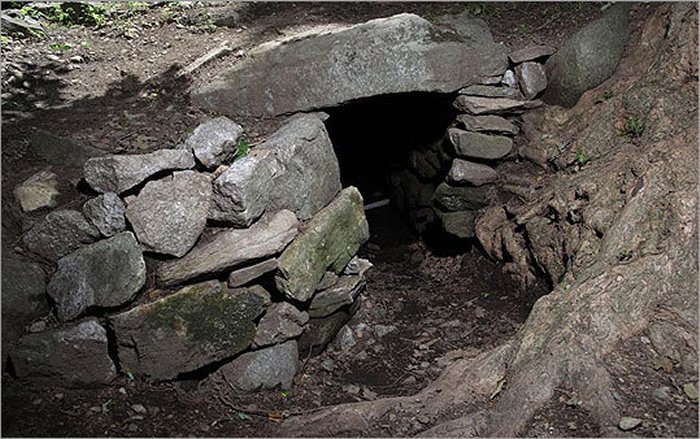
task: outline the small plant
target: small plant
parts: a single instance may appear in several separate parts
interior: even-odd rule
[[[59,43],[52,43],[48,46],[52,51],[59,52],[64,52],[69,50],[73,48],[70,44],[57,42]]]
[[[21,13],[36,18],[42,14],[48,21],[68,26],[75,25],[93,26],[98,27],[105,24],[108,14],[107,8],[103,5],[98,3],[66,2],[53,4],[53,7],[41,12],[29,6],[22,8]]]
[[[8,46],[11,41],[11,40],[8,36],[4,35],[0,36],[0,43],[2,46],[3,47]]]
[[[642,119],[638,117],[633,115],[627,117],[625,127],[626,135],[632,138],[639,138],[643,133],[645,129],[645,123]]]
[[[579,151],[578,151],[575,156],[575,160],[578,165],[583,166],[590,162],[590,158],[585,152]]]
[[[247,156],[250,150],[250,148],[249,144],[245,139],[241,139],[238,143],[236,149],[236,153],[234,156],[233,162],[243,157]]]
[[[618,256],[618,261],[622,262],[624,261],[628,261],[632,256],[632,252],[629,248],[624,248],[619,251]]]
[[[293,391],[286,389],[288,390],[282,390],[281,389],[280,394],[283,398],[287,398],[291,396],[292,392]]]

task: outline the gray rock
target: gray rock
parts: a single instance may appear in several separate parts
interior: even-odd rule
[[[513,140],[507,137],[501,136],[491,135],[466,131],[456,128],[448,128],[448,134],[451,144],[455,147],[455,152],[459,157],[470,158],[489,159],[493,160],[502,158],[509,154],[513,146]]]
[[[41,208],[54,207],[57,205],[57,199],[60,194],[58,187],[59,183],[57,176],[47,168],[33,175],[13,189],[13,194],[15,198],[24,212],[30,212]]]
[[[508,120],[499,116],[491,115],[476,116],[465,114],[459,114],[456,118],[457,123],[465,129],[469,131],[478,132],[515,135],[519,132],[518,127]]]
[[[299,340],[299,351],[304,355],[316,355],[320,354],[349,320],[359,307],[360,301],[355,301],[351,307],[339,310],[329,316],[321,318],[311,318]]]
[[[228,286],[232,288],[238,287],[248,283],[264,275],[277,269],[278,263],[277,258],[273,258],[242,268],[238,269],[230,273],[228,280]]]
[[[16,375],[20,378],[30,378],[34,380],[46,380],[53,384],[59,383],[73,385],[106,384],[116,377],[116,368],[108,354],[108,343],[106,331],[96,320],[89,320],[80,323],[73,327],[56,329],[45,332],[26,335],[20,341],[18,346],[10,355]]]
[[[300,115],[294,117],[269,138],[266,142],[256,148],[271,151],[275,156],[277,165],[272,183],[274,190],[270,190],[268,210],[273,211],[284,209],[294,212],[300,220],[307,220],[332,201],[341,189],[339,165],[329,137],[323,122],[316,115]]]
[[[139,184],[148,178],[161,171],[170,170],[190,169],[195,166],[194,158],[191,152],[187,150],[160,150],[149,154],[131,155],[113,155],[88,159],[84,165],[84,171],[85,179],[92,188],[101,193],[110,192],[121,193]]]
[[[600,84],[613,74],[618,64],[628,40],[628,13],[632,3],[620,3],[614,5],[600,18],[588,24],[582,29],[575,33],[546,63],[546,73],[549,83],[547,89],[542,98],[546,103],[570,107],[574,106],[584,92]]]
[[[509,58],[513,64],[519,64],[523,62],[537,60],[537,59],[549,56],[555,53],[556,50],[553,47],[544,45],[532,45],[521,49],[517,50],[509,54]]]
[[[452,166],[447,176],[447,181],[456,185],[469,184],[475,186],[479,186],[495,182],[498,177],[498,173],[491,167],[483,164],[475,163],[457,158],[453,161]]]
[[[395,204],[400,211],[407,211],[411,209],[430,206],[431,198],[436,186],[435,182],[423,183],[415,174],[405,169],[395,172],[389,175],[390,183],[395,189],[393,196]]]
[[[539,107],[542,103],[539,101],[523,101],[506,98],[494,98],[473,96],[459,95],[453,104],[458,110],[467,112],[474,115],[488,114],[521,113],[526,110]]]
[[[222,116],[207,121],[199,125],[185,141],[183,147],[191,150],[199,162],[209,169],[213,169],[222,164],[226,164],[233,160],[238,148],[238,143],[239,138],[243,132],[243,128],[239,125],[226,117]]]
[[[459,94],[474,96],[509,98],[518,99],[522,97],[517,88],[513,87],[498,87],[476,84],[478,85],[471,85],[459,90]]]
[[[503,80],[503,75],[498,75],[496,76],[492,76],[484,77],[480,78],[477,82],[478,84],[487,85],[497,85],[502,84]]]
[[[255,148],[248,156],[238,159],[213,182],[213,196],[209,214],[210,219],[229,223],[238,227],[247,227],[260,217],[265,211],[269,203],[270,194],[273,190],[273,178],[278,168],[274,155],[271,151]]]
[[[2,316],[2,361],[4,365],[8,354],[23,332],[26,325],[33,320],[46,314],[49,308],[45,292],[46,288],[46,276],[40,265],[21,259],[13,250],[5,249],[2,253],[2,286],[1,290]]]
[[[126,209],[122,200],[114,193],[109,192],[87,201],[83,206],[83,214],[101,233],[104,237],[110,237],[125,230],[126,226],[125,213]]]
[[[295,239],[283,253],[279,260],[279,267],[276,276],[277,288],[289,298],[303,302],[309,300],[327,269],[338,273],[343,269],[362,244],[369,238],[368,225],[364,213],[362,196],[355,187],[347,187],[328,206],[323,209],[305,225],[306,230]]]
[[[502,78],[501,84],[505,85],[507,87],[513,88],[517,86],[517,80],[515,76],[515,74],[513,70],[508,69],[504,74]]]
[[[342,273],[346,275],[364,275],[373,265],[369,260],[361,258],[354,256],[348,263],[344,269]]]
[[[374,326],[374,330],[376,337],[381,339],[390,333],[396,330],[397,328],[396,326],[392,325],[381,325],[379,324]]]
[[[337,283],[339,279],[338,275],[331,271],[326,271],[316,288],[317,291],[323,290],[331,287]]]
[[[125,304],[144,286],[146,279],[146,266],[137,242],[131,232],[122,232],[111,238],[81,248],[59,260],[57,269],[46,290],[56,303],[57,317],[64,322],[80,315],[89,307],[112,307]]]
[[[300,311],[292,305],[286,302],[279,302],[271,305],[266,312],[260,321],[256,335],[253,341],[253,346],[259,347],[282,343],[286,340],[299,336],[303,331],[304,327],[309,320],[309,316],[306,312]]]
[[[433,200],[436,205],[443,210],[450,211],[477,210],[482,208],[490,204],[490,200],[494,197],[494,191],[493,186],[472,187],[468,186],[458,187],[451,186],[446,183],[441,183],[434,193]]]
[[[624,416],[620,418],[618,426],[622,431],[628,431],[634,429],[642,424],[642,420],[638,418]]]
[[[430,150],[426,151],[412,150],[409,154],[409,165],[416,173],[420,177],[426,180],[433,180],[438,177],[441,169],[441,165],[436,153]]]
[[[267,214],[259,221],[247,229],[228,229],[215,234],[207,239],[203,239],[182,259],[165,262],[158,267],[157,274],[160,281],[166,284],[173,284],[206,274],[219,273],[243,265],[247,262],[269,257],[282,251],[297,234],[299,224],[295,215],[291,212],[284,210],[273,214]]]
[[[446,212],[437,211],[438,218],[440,217],[443,230],[449,234],[461,239],[467,238],[471,238],[475,236],[475,220],[478,213],[477,211],[470,210],[468,211]]]
[[[439,27],[414,14],[400,14],[330,31],[294,37],[284,42],[265,43],[251,51],[248,57],[212,81],[193,91],[192,101],[197,105],[229,115],[265,116],[282,114],[334,106],[359,98],[385,94],[408,92],[451,92],[470,84],[477,83],[484,77],[501,75],[508,65],[504,46],[495,44],[483,20],[465,19],[457,26]]]
[[[205,227],[212,196],[212,186],[208,176],[194,171],[181,171],[160,180],[148,182],[138,195],[127,204],[126,215],[140,243],[148,251],[182,257],[194,246]]]
[[[355,275],[350,276],[342,275],[336,285],[318,292],[314,296],[309,307],[309,316],[314,318],[325,317],[331,314],[346,305],[352,304],[357,298],[366,285],[365,280],[363,276]]]
[[[547,80],[544,65],[534,62],[526,62],[516,67],[516,72],[519,84],[523,94],[526,99],[532,99],[547,88]]]
[[[215,378],[221,375],[225,376],[225,380],[241,392],[252,392],[262,389],[272,389],[278,386],[282,389],[289,389],[299,368],[299,359],[297,341],[291,340],[284,343],[257,351],[245,353],[238,358],[225,365],[217,372]]]
[[[233,356],[250,346],[256,331],[254,321],[263,311],[263,298],[248,289],[232,290],[224,289],[218,281],[209,281],[185,287],[173,294],[158,300],[110,317],[110,323],[114,329],[117,344],[119,361],[124,369],[136,375],[161,380],[176,378],[181,373],[189,372],[216,361]]]
[[[84,164],[89,158],[96,157],[101,157],[106,155],[103,151],[89,146],[77,144],[70,139],[64,137],[60,137],[41,129],[34,129],[29,132],[29,145],[33,153],[43,160],[55,166],[61,165],[62,169],[71,168],[82,168]]]
[[[435,217],[433,208],[429,207],[421,207],[409,211],[409,222],[415,229],[419,234],[425,233],[427,230],[429,225],[434,221]]]
[[[34,225],[22,238],[22,244],[27,250],[52,262],[84,245],[96,241],[100,236],[98,229],[91,225],[80,212],[73,210],[58,210],[48,213],[45,218]]]
[[[13,13],[16,12],[11,10],[0,14],[0,22],[2,26],[3,35],[8,34],[20,33],[28,36],[32,36],[36,34],[44,35],[45,31],[39,21],[29,16],[24,16],[19,13]]]

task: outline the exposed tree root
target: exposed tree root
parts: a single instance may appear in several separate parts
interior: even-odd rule
[[[588,150],[596,152],[591,164],[577,172],[556,174],[536,199],[521,206],[515,220],[508,220],[502,207],[494,207],[483,215],[476,231],[490,255],[501,260],[503,251],[509,253],[514,264],[512,272],[527,283],[534,264],[551,276],[556,288],[537,302],[524,326],[511,340],[478,356],[453,363],[438,380],[414,396],[343,405],[306,416],[292,418],[281,424],[281,432],[288,436],[380,435],[379,424],[392,414],[407,421],[405,430],[393,434],[432,436],[517,436],[525,431],[532,416],[564,387],[595,417],[605,435],[615,434],[619,418],[604,358],[628,338],[647,330],[655,349],[690,370],[697,371],[697,63],[697,4],[660,5],[639,30],[634,46],[613,79],[604,84],[606,90],[614,90],[615,96],[603,112],[593,101],[600,90],[591,90],[569,114],[555,109],[542,117],[549,133],[575,132]],[[633,145],[616,133],[621,118],[635,109],[645,112],[648,132]],[[524,225],[530,235],[526,240],[515,227]]]

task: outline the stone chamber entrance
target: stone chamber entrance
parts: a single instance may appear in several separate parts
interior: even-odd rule
[[[686,280],[697,276],[697,253],[687,248],[697,237],[697,127],[697,31],[697,6],[686,4],[371,4],[188,4],[117,5],[103,28],[58,27],[47,41],[12,37],[4,47],[3,79],[3,436],[201,436],[224,437],[315,436],[549,437],[570,436],[693,436],[697,434],[697,298]],[[601,77],[579,89],[562,83],[553,58],[577,55],[577,38],[601,41]],[[16,22],[36,26],[16,10],[7,16]]]

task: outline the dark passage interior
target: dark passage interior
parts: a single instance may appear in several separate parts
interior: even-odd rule
[[[447,128],[454,119],[456,113],[451,104],[454,99],[454,94],[424,93],[407,93],[381,96],[363,99],[338,107],[324,110],[330,115],[326,125],[340,164],[342,182],[344,187],[350,185],[356,186],[363,195],[366,204],[391,196],[387,178],[390,173],[407,167],[411,150],[420,150],[442,139]]]

